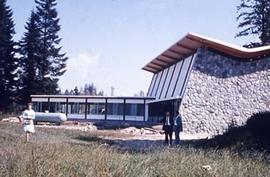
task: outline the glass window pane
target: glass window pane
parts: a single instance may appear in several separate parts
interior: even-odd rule
[[[108,103],[107,106],[107,114],[110,115],[123,115],[123,103]]]
[[[144,114],[144,104],[129,104],[129,103],[125,105],[125,111],[126,115],[135,116],[143,116]]]
[[[67,112],[66,111],[66,103],[60,102],[51,102],[50,105],[50,112],[63,113]]]
[[[42,110],[42,103],[40,102],[33,102],[33,110],[36,112],[41,112]]]
[[[44,112],[49,110],[49,106],[48,102],[40,102],[42,103],[41,106],[41,112]]]
[[[83,103],[69,103],[68,106],[68,113],[71,114],[84,114],[85,112],[85,104]]]
[[[105,114],[105,104],[103,103],[89,103],[88,105],[87,114],[91,114],[100,115]]]

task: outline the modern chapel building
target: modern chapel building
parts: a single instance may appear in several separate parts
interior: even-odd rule
[[[253,114],[262,111],[270,110],[270,46],[254,48],[250,49],[233,45],[222,41],[191,33],[189,33],[177,42],[144,66],[142,69],[154,73],[146,97],[117,97],[50,95],[32,95],[32,100],[35,104],[35,111],[65,112],[69,119],[137,121],[145,121],[158,122],[164,115],[168,111],[174,114],[178,109],[182,116],[184,132],[193,133],[208,133],[213,134],[222,133],[233,122],[241,126]]]

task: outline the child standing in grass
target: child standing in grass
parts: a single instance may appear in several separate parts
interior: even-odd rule
[[[35,113],[33,109],[32,108],[32,103],[28,103],[28,105],[27,109],[23,112],[23,117],[22,115],[23,119],[24,130],[26,133],[26,141],[27,143],[30,139],[30,134],[35,132],[33,119],[35,119]]]

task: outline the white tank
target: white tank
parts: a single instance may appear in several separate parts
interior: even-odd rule
[[[34,122],[46,122],[57,123],[59,124],[66,121],[67,119],[66,115],[62,113],[47,113],[41,112],[37,112],[36,111],[35,116]]]

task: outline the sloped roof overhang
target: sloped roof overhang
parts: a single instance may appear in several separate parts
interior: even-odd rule
[[[207,47],[213,49],[226,55],[230,56],[234,58],[245,60],[262,58],[270,55],[270,46],[266,46],[254,48],[247,48],[239,46],[234,45],[220,40],[214,39],[193,33],[189,33],[173,45],[155,58],[143,67],[142,69],[153,73],[156,73],[183,59],[195,53],[197,49],[203,47]]]

